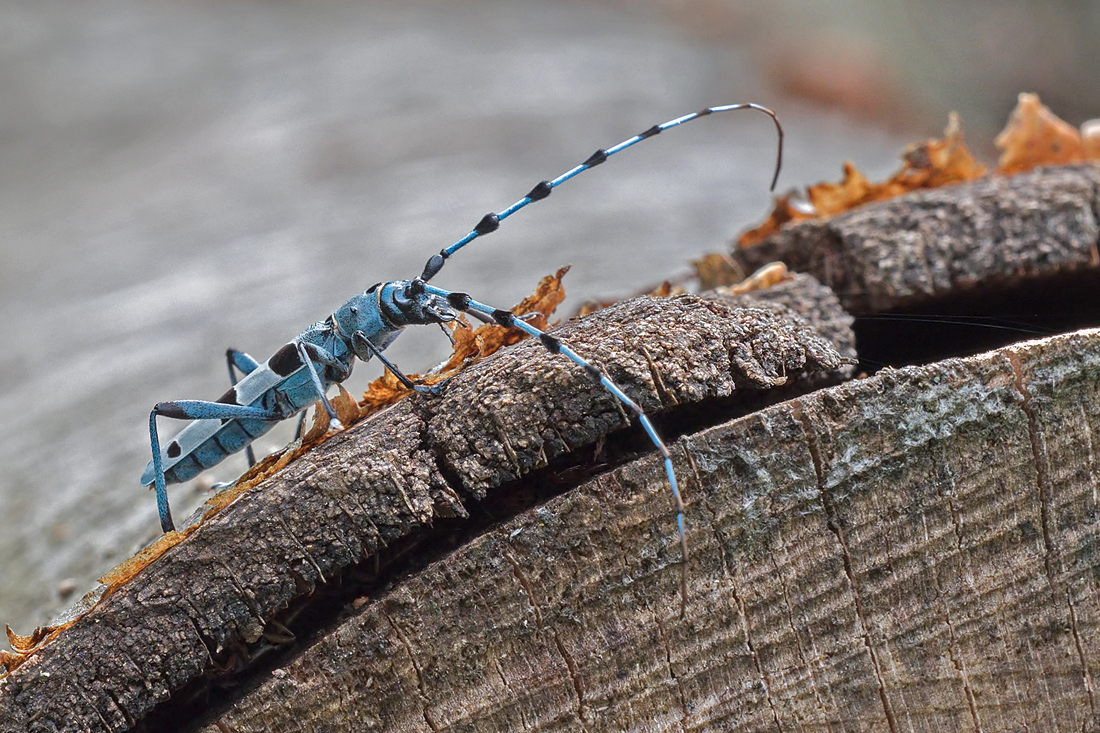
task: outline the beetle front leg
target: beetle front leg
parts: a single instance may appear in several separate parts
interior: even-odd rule
[[[334,408],[327,397],[325,387],[321,382],[314,360],[325,366],[332,366],[338,368],[346,373],[346,368],[330,353],[324,349],[314,344],[299,342],[298,347],[299,355],[307,369],[319,400],[330,417],[330,429],[337,430],[342,430],[343,426]]]
[[[360,331],[356,331],[353,335],[353,341],[357,352],[364,350],[368,351],[380,361],[406,388],[420,393],[437,395],[441,393],[448,379],[434,385],[426,385],[416,384],[399,370],[397,366],[385,357],[380,349]]]

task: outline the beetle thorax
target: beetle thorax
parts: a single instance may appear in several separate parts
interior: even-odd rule
[[[391,323],[380,307],[380,293],[383,286],[379,284],[352,298],[335,311],[334,319],[339,337],[350,344],[354,333],[359,332],[373,341],[379,340],[388,332],[401,331],[401,325]]]

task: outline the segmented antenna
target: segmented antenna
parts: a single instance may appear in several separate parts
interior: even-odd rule
[[[608,149],[599,149],[581,164],[552,180],[541,181],[524,197],[500,213],[487,213],[468,234],[429,259],[419,279],[426,282],[438,274],[447,259],[457,251],[477,238],[496,231],[501,222],[533,202],[540,201],[548,197],[553,189],[581,173],[602,163],[615,154],[666,130],[715,113],[744,109],[759,111],[769,116],[775,124],[778,136],[776,167],[770,189],[774,190],[781,167],[783,142],[783,131],[775,112],[765,107],[751,103],[744,103],[707,108],[654,126]]]

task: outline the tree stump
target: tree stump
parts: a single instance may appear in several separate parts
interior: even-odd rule
[[[1100,425],[1100,330],[1006,348],[980,357],[890,371],[779,404],[682,439],[676,445],[677,464],[686,468],[692,553],[686,615],[679,617],[677,555],[660,463],[651,457],[629,464],[492,529],[377,599],[217,717],[204,731],[264,731],[889,730],[1095,730],[1100,616],[1096,440]]]
[[[836,385],[854,352],[849,318],[828,290],[802,276],[735,306],[725,298],[638,299],[566,325],[558,333],[599,362],[651,414],[669,443],[685,497],[690,557],[684,598],[674,514],[661,462],[621,409],[571,365],[526,342],[460,374],[441,400],[410,398],[320,446],[206,521],[0,681],[0,731],[200,730],[204,731],[821,730],[1096,730],[1100,549],[1097,506],[1100,332],[1087,331],[1007,346],[963,359],[943,359],[942,339],[921,344],[926,363]],[[894,310],[976,294],[984,301],[1044,288],[1090,301],[1098,245],[1096,169],[1069,168],[912,195],[799,228],[738,256],[748,263],[780,253],[835,285],[850,308]]]

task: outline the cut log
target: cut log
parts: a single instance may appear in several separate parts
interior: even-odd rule
[[[0,730],[402,731],[605,730],[983,730],[1074,731],[1099,729],[1100,510],[1095,488],[1100,478],[1100,331],[1087,331],[899,370],[801,395],[839,377],[840,358],[821,334],[850,356],[850,320],[830,295],[802,276],[777,296],[816,321],[816,333],[761,294],[750,311],[699,298],[630,301],[561,328],[560,335],[597,360],[659,421],[683,484],[691,555],[684,615],[680,616],[680,555],[669,492],[658,457],[618,405],[573,367],[530,342],[507,350],[459,375],[442,399],[410,398],[319,447],[211,518],[0,681]],[[894,310],[967,293],[1014,298],[1017,284],[1044,281],[1095,302],[1098,242],[1096,169],[1077,167],[978,182],[876,204],[823,223],[797,225],[738,257],[752,266],[779,257],[827,278],[854,310]],[[945,344],[932,337],[925,355],[940,359]]]
[[[682,439],[673,448],[685,478],[692,555],[686,617],[678,615],[679,558],[661,464],[646,456],[499,526],[362,606],[360,612],[215,718],[203,733],[267,731],[802,731],[1096,730],[1100,653],[1100,541],[1096,488],[1100,474],[1100,330],[1014,346],[977,357],[891,371],[804,396]]]
[[[282,664],[307,638],[320,637],[365,593],[398,582],[404,568],[420,566],[547,493],[562,492],[587,477],[653,449],[622,407],[578,367],[528,341],[473,366],[454,379],[441,397],[415,396],[334,437],[205,521],[125,584],[115,586],[85,614],[0,681],[0,730],[118,731],[140,724],[150,730],[177,730],[212,702],[232,702],[268,664]],[[844,369],[844,359],[810,325],[779,304],[774,293],[751,308],[737,308],[718,297],[639,298],[558,328],[556,334],[606,368],[613,380],[673,432],[754,408],[769,388],[797,389],[800,374]],[[790,299],[823,316],[823,326],[851,347],[850,321],[830,292],[806,276],[784,286]],[[675,519],[666,483],[650,547],[637,547],[638,557],[664,556],[663,562],[679,567]],[[489,629],[503,610],[483,605],[449,610]],[[690,465],[677,466],[690,484]]]

